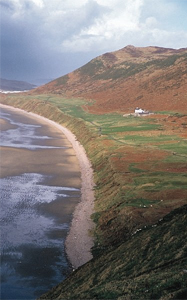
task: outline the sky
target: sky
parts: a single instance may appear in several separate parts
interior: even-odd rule
[[[118,50],[128,45],[133,45],[137,47],[156,46],[179,49],[178,48],[187,48],[187,0],[76,0],[0,0],[0,6],[1,14],[0,18],[1,24],[1,38],[0,42],[1,58],[1,78],[27,81],[31,83],[39,84],[59,77],[75,70],[101,54]]]

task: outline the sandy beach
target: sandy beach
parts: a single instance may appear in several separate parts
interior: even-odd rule
[[[66,137],[72,146],[79,163],[81,175],[81,201],[77,205],[74,212],[70,230],[66,239],[66,251],[68,258],[74,269],[75,269],[82,265],[91,259],[92,255],[90,250],[94,243],[93,241],[93,237],[91,234],[94,228],[94,224],[90,217],[94,210],[94,193],[93,189],[94,185],[93,178],[93,171],[89,160],[83,147],[77,140],[74,134],[66,128],[57,123],[39,115],[19,109],[4,105],[0,104],[0,106],[10,110],[19,112],[39,121],[42,124],[48,124],[53,131],[56,129],[60,130]],[[26,156],[26,150],[25,153]]]

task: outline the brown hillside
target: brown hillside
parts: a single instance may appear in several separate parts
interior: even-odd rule
[[[133,46],[128,46],[120,50],[104,54],[92,60],[88,63],[75,71],[57,79],[43,86],[36,89],[34,93],[48,93],[61,94],[68,97],[80,97],[94,102],[85,108],[93,113],[102,113],[116,111],[127,112],[132,112],[136,106],[155,111],[167,111],[172,110],[182,112],[187,111],[187,48],[177,50],[157,47],[153,47],[137,48]]]

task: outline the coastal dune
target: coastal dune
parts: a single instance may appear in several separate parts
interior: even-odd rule
[[[77,205],[74,212],[73,217],[68,235],[65,242],[66,249],[66,253],[70,262],[74,269],[75,269],[84,264],[92,258],[91,249],[94,244],[92,233],[94,228],[94,224],[91,219],[91,215],[94,211],[94,193],[93,189],[94,185],[93,176],[93,172],[91,164],[82,145],[77,140],[75,135],[71,131],[57,123],[46,118],[33,113],[1,104],[0,106],[10,110],[25,114],[42,123],[50,125],[53,130],[57,129],[61,131],[72,145],[74,151],[79,163],[81,174],[81,201]]]

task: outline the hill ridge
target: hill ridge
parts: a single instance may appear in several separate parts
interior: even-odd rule
[[[19,91],[30,90],[36,88],[36,85],[28,83],[28,82],[16,80],[10,80],[2,78],[0,78],[0,90],[5,91]]]
[[[104,54],[93,59],[82,67],[43,86],[36,89],[33,93],[47,93],[58,94],[69,97],[77,97],[85,99],[88,103],[85,108],[92,113],[101,113],[119,111],[123,113],[128,113],[133,111],[135,107],[142,106],[149,110],[175,110],[181,112],[187,107],[187,95],[186,91],[187,81],[187,48],[177,49],[165,48],[152,46],[150,47],[136,47],[129,45],[117,51],[104,53]]]

